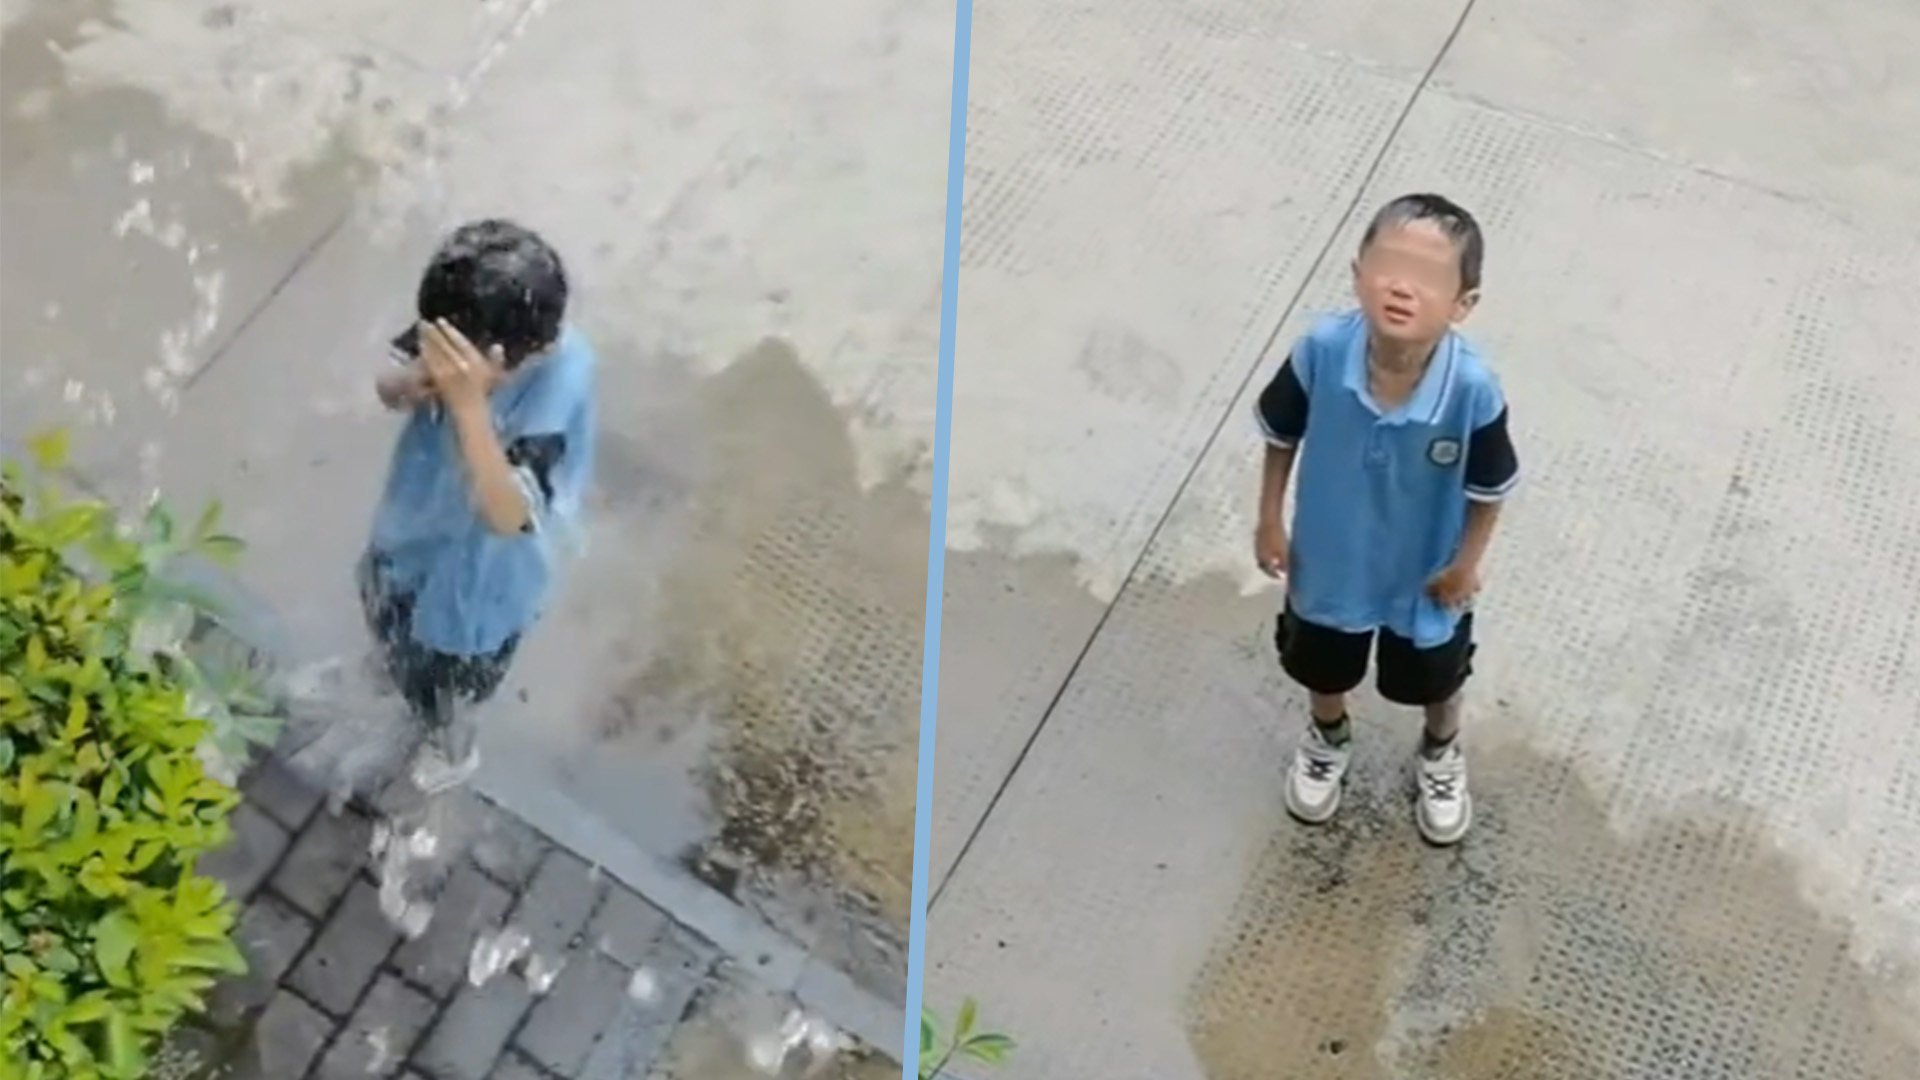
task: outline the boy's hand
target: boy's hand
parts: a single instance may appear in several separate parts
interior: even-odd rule
[[[482,354],[459,330],[445,319],[421,323],[421,361],[433,388],[451,412],[466,412],[485,408],[487,396],[505,375],[504,357],[499,347],[495,347],[491,357]]]
[[[1481,584],[1477,568],[1466,564],[1456,563],[1443,570],[1428,582],[1427,589],[1429,596],[1436,602],[1449,609],[1464,608],[1479,592]]]
[[[1260,569],[1269,576],[1277,579],[1285,575],[1289,568],[1289,539],[1284,525],[1277,521],[1261,523],[1256,529],[1254,547],[1256,562]]]
[[[376,392],[383,405],[394,410],[415,408],[432,400],[434,392],[429,380],[423,372],[412,370],[387,373],[376,380]]]

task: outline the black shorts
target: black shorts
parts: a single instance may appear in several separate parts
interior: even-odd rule
[[[431,728],[446,727],[457,708],[485,703],[503,682],[519,643],[519,635],[512,636],[494,653],[479,655],[458,655],[439,652],[417,642],[410,636],[414,598],[410,594],[393,592],[383,588],[384,562],[377,557],[370,557],[361,564],[359,575],[363,611],[388,675],[416,717]]]
[[[1444,703],[1458,693],[1472,673],[1472,661],[1476,648],[1472,638],[1473,614],[1462,615],[1453,638],[1432,648],[1418,648],[1412,641],[1384,628],[1378,632],[1377,687],[1382,697],[1399,705],[1422,706]],[[1284,671],[1311,692],[1328,695],[1343,694],[1356,689],[1365,678],[1376,634],[1372,632],[1351,633],[1326,627],[1301,619],[1289,607],[1279,616],[1275,640]]]

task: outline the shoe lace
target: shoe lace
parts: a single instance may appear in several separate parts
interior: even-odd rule
[[[1308,778],[1317,782],[1324,782],[1330,779],[1338,763],[1332,758],[1308,754],[1305,760],[1305,772]]]
[[[1459,787],[1462,775],[1456,770],[1423,769],[1423,781],[1430,799],[1434,801],[1447,802],[1456,800],[1459,795]]]

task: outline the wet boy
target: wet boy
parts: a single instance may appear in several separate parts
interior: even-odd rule
[[[511,222],[489,220],[462,226],[444,241],[424,273],[417,295],[418,324],[392,342],[400,369],[377,380],[378,395],[388,407],[407,413],[358,575],[362,603],[387,673],[429,738],[414,766],[415,783],[430,791],[464,780],[479,762],[469,712],[497,691],[521,638],[543,609],[555,577],[557,544],[575,517],[590,476],[594,450],[594,353],[564,321],[569,287],[560,258],[541,237]]]
[[[1289,812],[1309,823],[1324,823],[1336,813],[1351,753],[1347,695],[1360,684],[1375,653],[1378,689],[1385,700],[1425,710],[1425,729],[1416,769],[1416,824],[1427,841],[1444,845],[1460,841],[1473,821],[1466,764],[1459,742],[1461,697],[1475,651],[1472,605],[1501,503],[1520,477],[1502,389],[1478,350],[1454,329],[1478,301],[1485,242],[1470,213],[1438,195],[1408,195],[1385,206],[1370,223],[1351,271],[1359,309],[1321,320],[1301,339],[1259,399],[1258,416],[1267,440],[1255,554],[1264,572],[1287,580],[1287,600],[1275,634],[1283,669],[1310,694],[1311,720],[1286,779]],[[1283,519],[1283,504],[1298,466],[1292,536]]]

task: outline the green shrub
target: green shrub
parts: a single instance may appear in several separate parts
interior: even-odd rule
[[[221,884],[196,872],[196,859],[225,842],[237,792],[207,768],[266,729],[233,704],[252,705],[241,683],[224,683],[194,659],[195,600],[164,572],[180,554],[230,555],[238,542],[218,534],[213,510],[183,539],[159,506],[129,528],[103,502],[67,499],[45,478],[62,467],[63,449],[56,438],[36,444],[36,472],[9,461],[0,480],[0,1080],[131,1080],[145,1075],[147,1054],[185,1012],[198,1011],[217,974],[244,970],[230,936],[234,913]]]

